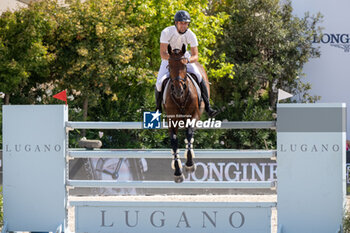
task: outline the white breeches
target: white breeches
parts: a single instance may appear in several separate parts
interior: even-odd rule
[[[162,88],[162,84],[165,79],[169,76],[169,72],[167,68],[168,64],[168,60],[162,60],[158,75],[156,85],[157,91],[160,92]],[[192,73],[193,73],[197,76],[199,84],[202,80],[202,77],[195,63],[188,63],[187,66],[187,72]]]

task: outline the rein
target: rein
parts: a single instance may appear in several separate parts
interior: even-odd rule
[[[188,89],[186,94],[184,102],[180,102],[180,104],[174,96],[173,92],[172,90],[170,94],[173,101],[177,106],[180,110],[181,114],[184,114],[185,112],[185,107],[188,101],[190,94],[190,90]],[[186,74],[185,78],[178,77],[174,78],[175,79],[170,78],[170,82],[178,81],[182,81],[186,83],[187,82],[187,67],[186,70]],[[186,59],[186,57],[182,56],[183,57],[175,58],[171,58],[170,56],[169,60],[175,61],[179,61],[183,59]],[[186,92],[186,90],[188,85],[186,84],[186,88],[184,88]],[[169,68],[169,72],[170,72],[170,68],[168,67]],[[186,65],[185,66],[186,68]]]
[[[187,104],[189,97],[190,92],[188,89],[185,99],[185,101],[181,103],[181,106],[178,102],[174,96],[172,92],[171,93],[171,97],[173,101],[177,106],[180,110],[181,114],[184,114],[186,104]]]
[[[186,94],[184,102],[180,102],[180,105],[177,100],[174,96],[173,91],[171,91],[171,97],[173,101],[177,106],[180,110],[182,114],[184,114],[185,108],[189,98],[190,94],[190,90],[188,86],[188,84],[186,84],[186,88],[184,88],[186,92],[186,89],[188,89]],[[180,80],[186,82],[187,80],[187,73],[185,78],[181,78],[177,77],[176,79],[171,79],[168,81],[173,82],[175,81],[173,80]]]

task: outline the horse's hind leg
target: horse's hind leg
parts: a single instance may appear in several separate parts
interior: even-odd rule
[[[193,139],[194,128],[190,127],[189,126],[186,130],[186,137],[185,141],[186,145],[185,155],[184,155],[187,160],[185,164],[185,168],[187,172],[194,172],[196,168],[193,158],[195,157],[193,147],[194,137]]]
[[[172,167],[175,170],[174,175],[174,179],[176,183],[180,183],[183,182],[184,178],[183,174],[182,173],[182,165],[181,161],[179,157],[178,142],[178,141],[175,129],[171,129],[170,135],[171,139],[171,143],[172,151],[171,151],[173,156]]]

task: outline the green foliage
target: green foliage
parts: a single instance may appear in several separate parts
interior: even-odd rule
[[[349,233],[350,231],[350,214],[347,210],[346,212],[343,220],[343,232],[345,233]]]
[[[226,60],[231,63],[235,64],[236,75],[234,80],[224,79],[215,86],[218,94],[225,89],[225,95],[215,95],[224,103],[229,103],[233,101],[235,106],[239,109],[244,109],[249,101],[257,103],[263,102],[271,108],[275,109],[277,94],[277,89],[280,88],[291,93],[304,93],[308,90],[309,86],[302,86],[303,90],[297,90],[301,87],[299,78],[302,74],[303,65],[312,57],[318,57],[319,53],[318,49],[312,46],[312,39],[314,35],[319,35],[320,31],[316,26],[322,16],[318,15],[311,18],[307,13],[304,18],[298,18],[292,15],[291,2],[281,3],[275,0],[252,1],[230,0],[223,9],[230,14],[230,18],[224,27],[224,32],[220,39],[218,45],[217,54],[218,60],[223,52],[226,54]],[[241,104],[243,100],[246,104]]]
[[[90,106],[97,106],[102,95],[107,93],[113,100],[117,100],[120,96],[117,90],[113,90],[113,84],[117,82],[118,88],[125,85],[137,83],[139,79],[144,78],[143,75],[147,76],[147,72],[139,76],[135,74],[139,71],[134,60],[134,55],[140,48],[140,44],[136,43],[144,29],[144,26],[133,23],[131,14],[130,18],[125,16],[133,7],[130,2],[120,1],[114,3],[110,1],[96,0],[82,3],[80,1],[72,2],[68,7],[60,9],[57,19],[58,24],[56,42],[56,49],[57,59],[55,67],[56,75],[61,78],[59,80],[60,87],[70,90],[75,90],[77,101],[88,98]]]
[[[53,26],[49,16],[41,11],[41,2],[40,4],[31,6],[31,7],[22,9],[13,13],[8,11],[3,13],[0,18],[0,90],[8,95],[14,94],[15,92],[22,91],[22,88],[28,83],[45,82],[49,77],[50,65],[54,58],[54,54],[50,53],[48,44],[43,43],[44,38],[52,33]]]
[[[190,27],[198,37],[200,61],[206,69],[211,83],[211,98],[222,111],[217,119],[242,121],[273,120],[272,114],[275,110],[277,87],[298,94],[301,101],[314,101],[318,99],[308,95],[307,91],[311,88],[309,84],[303,84],[300,80],[303,65],[312,57],[316,57],[320,54],[311,44],[314,35],[319,33],[317,26],[321,16],[298,18],[293,16],[290,3],[280,3],[276,0],[251,1],[247,0],[185,0],[180,2],[173,0],[129,0],[70,0],[63,6],[54,1],[44,0],[30,5],[15,12],[4,12],[0,18],[0,91],[11,94],[11,104],[54,104],[62,103],[51,96],[66,88],[69,96],[70,120],[117,121],[142,121],[143,111],[154,110],[154,86],[160,63],[159,46],[160,33],[164,28],[173,24],[174,13],[181,9],[188,10],[192,18]],[[274,133],[269,130],[199,130],[195,136],[196,148],[270,148],[274,146]],[[169,148],[169,142],[167,130],[105,130],[102,140],[106,148]],[[75,146],[82,135],[83,131],[74,131],[71,135],[71,145]],[[89,138],[98,138],[98,131],[87,131],[85,135]],[[184,131],[178,137],[183,141]]]
[[[173,16],[178,9],[187,9],[195,20],[190,27],[196,32],[201,43],[199,48],[202,52],[201,57],[204,65],[208,59],[207,55],[211,51],[205,48],[215,43],[215,36],[223,30],[221,26],[224,21],[224,17],[205,16],[203,11],[198,10],[204,8],[206,4],[201,1],[197,1],[185,3],[185,7],[177,1],[148,1],[141,3],[137,1],[119,1],[113,2],[102,0],[99,1],[71,2],[69,8],[61,10],[57,20],[59,24],[56,42],[57,58],[55,69],[56,75],[63,78],[58,80],[60,87],[74,90],[73,95],[75,102],[69,105],[76,109],[81,109],[85,98],[89,98],[89,115],[87,119],[106,121],[116,120],[121,121],[142,121],[142,113],[154,108],[153,86],[156,80],[156,73],[160,65],[159,46],[159,39],[160,33],[165,27],[173,24]],[[163,147],[168,147],[167,133],[150,131],[124,131],[105,132],[108,137],[103,138],[105,144],[109,145],[129,147],[148,147],[152,146]],[[83,114],[73,112],[71,116],[75,119],[83,119]],[[210,24],[214,27],[205,27]]]
[[[277,100],[277,92],[279,88],[299,96],[299,102],[314,101],[318,98],[310,96],[307,92],[310,88],[310,84],[303,84],[298,77],[302,75],[302,68],[309,58],[319,56],[319,50],[313,47],[312,42],[313,36],[321,34],[316,24],[320,21],[321,15],[313,17],[306,14],[304,18],[293,17],[291,3],[287,1],[283,3],[277,0],[252,1],[246,0],[228,0],[218,4],[215,0],[210,9],[212,14],[220,13],[223,11],[230,15],[225,24],[223,34],[217,40],[214,58],[219,61],[223,60],[230,64],[235,64],[233,69],[235,73],[234,78],[226,75],[214,82],[212,88],[214,101],[219,105],[223,113],[219,116],[223,119],[238,121],[253,120],[273,120],[272,115],[275,111]],[[227,132],[227,138],[239,147],[269,147],[275,144],[273,132],[234,131],[236,132]]]

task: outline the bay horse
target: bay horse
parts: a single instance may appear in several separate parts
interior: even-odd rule
[[[183,182],[184,178],[182,171],[182,164],[179,157],[178,142],[177,134],[180,122],[184,122],[185,126],[188,120],[194,121],[198,121],[206,106],[202,100],[199,106],[199,102],[197,90],[194,84],[187,74],[186,58],[184,56],[186,51],[186,47],[184,44],[181,49],[176,49],[172,50],[171,46],[168,44],[168,52],[170,56],[169,61],[169,68],[170,78],[166,90],[166,95],[164,109],[166,113],[172,150],[171,151],[173,157],[172,164],[172,168],[175,170],[174,175],[174,179],[176,183]],[[186,145],[185,156],[187,160],[185,164],[185,170],[188,172],[194,172],[196,168],[193,160],[194,156],[193,146],[194,138],[193,136],[194,132],[194,127],[190,126],[186,128],[186,137],[185,141]],[[209,95],[209,84],[207,75],[203,67],[197,61],[196,64],[207,86],[208,92]]]

